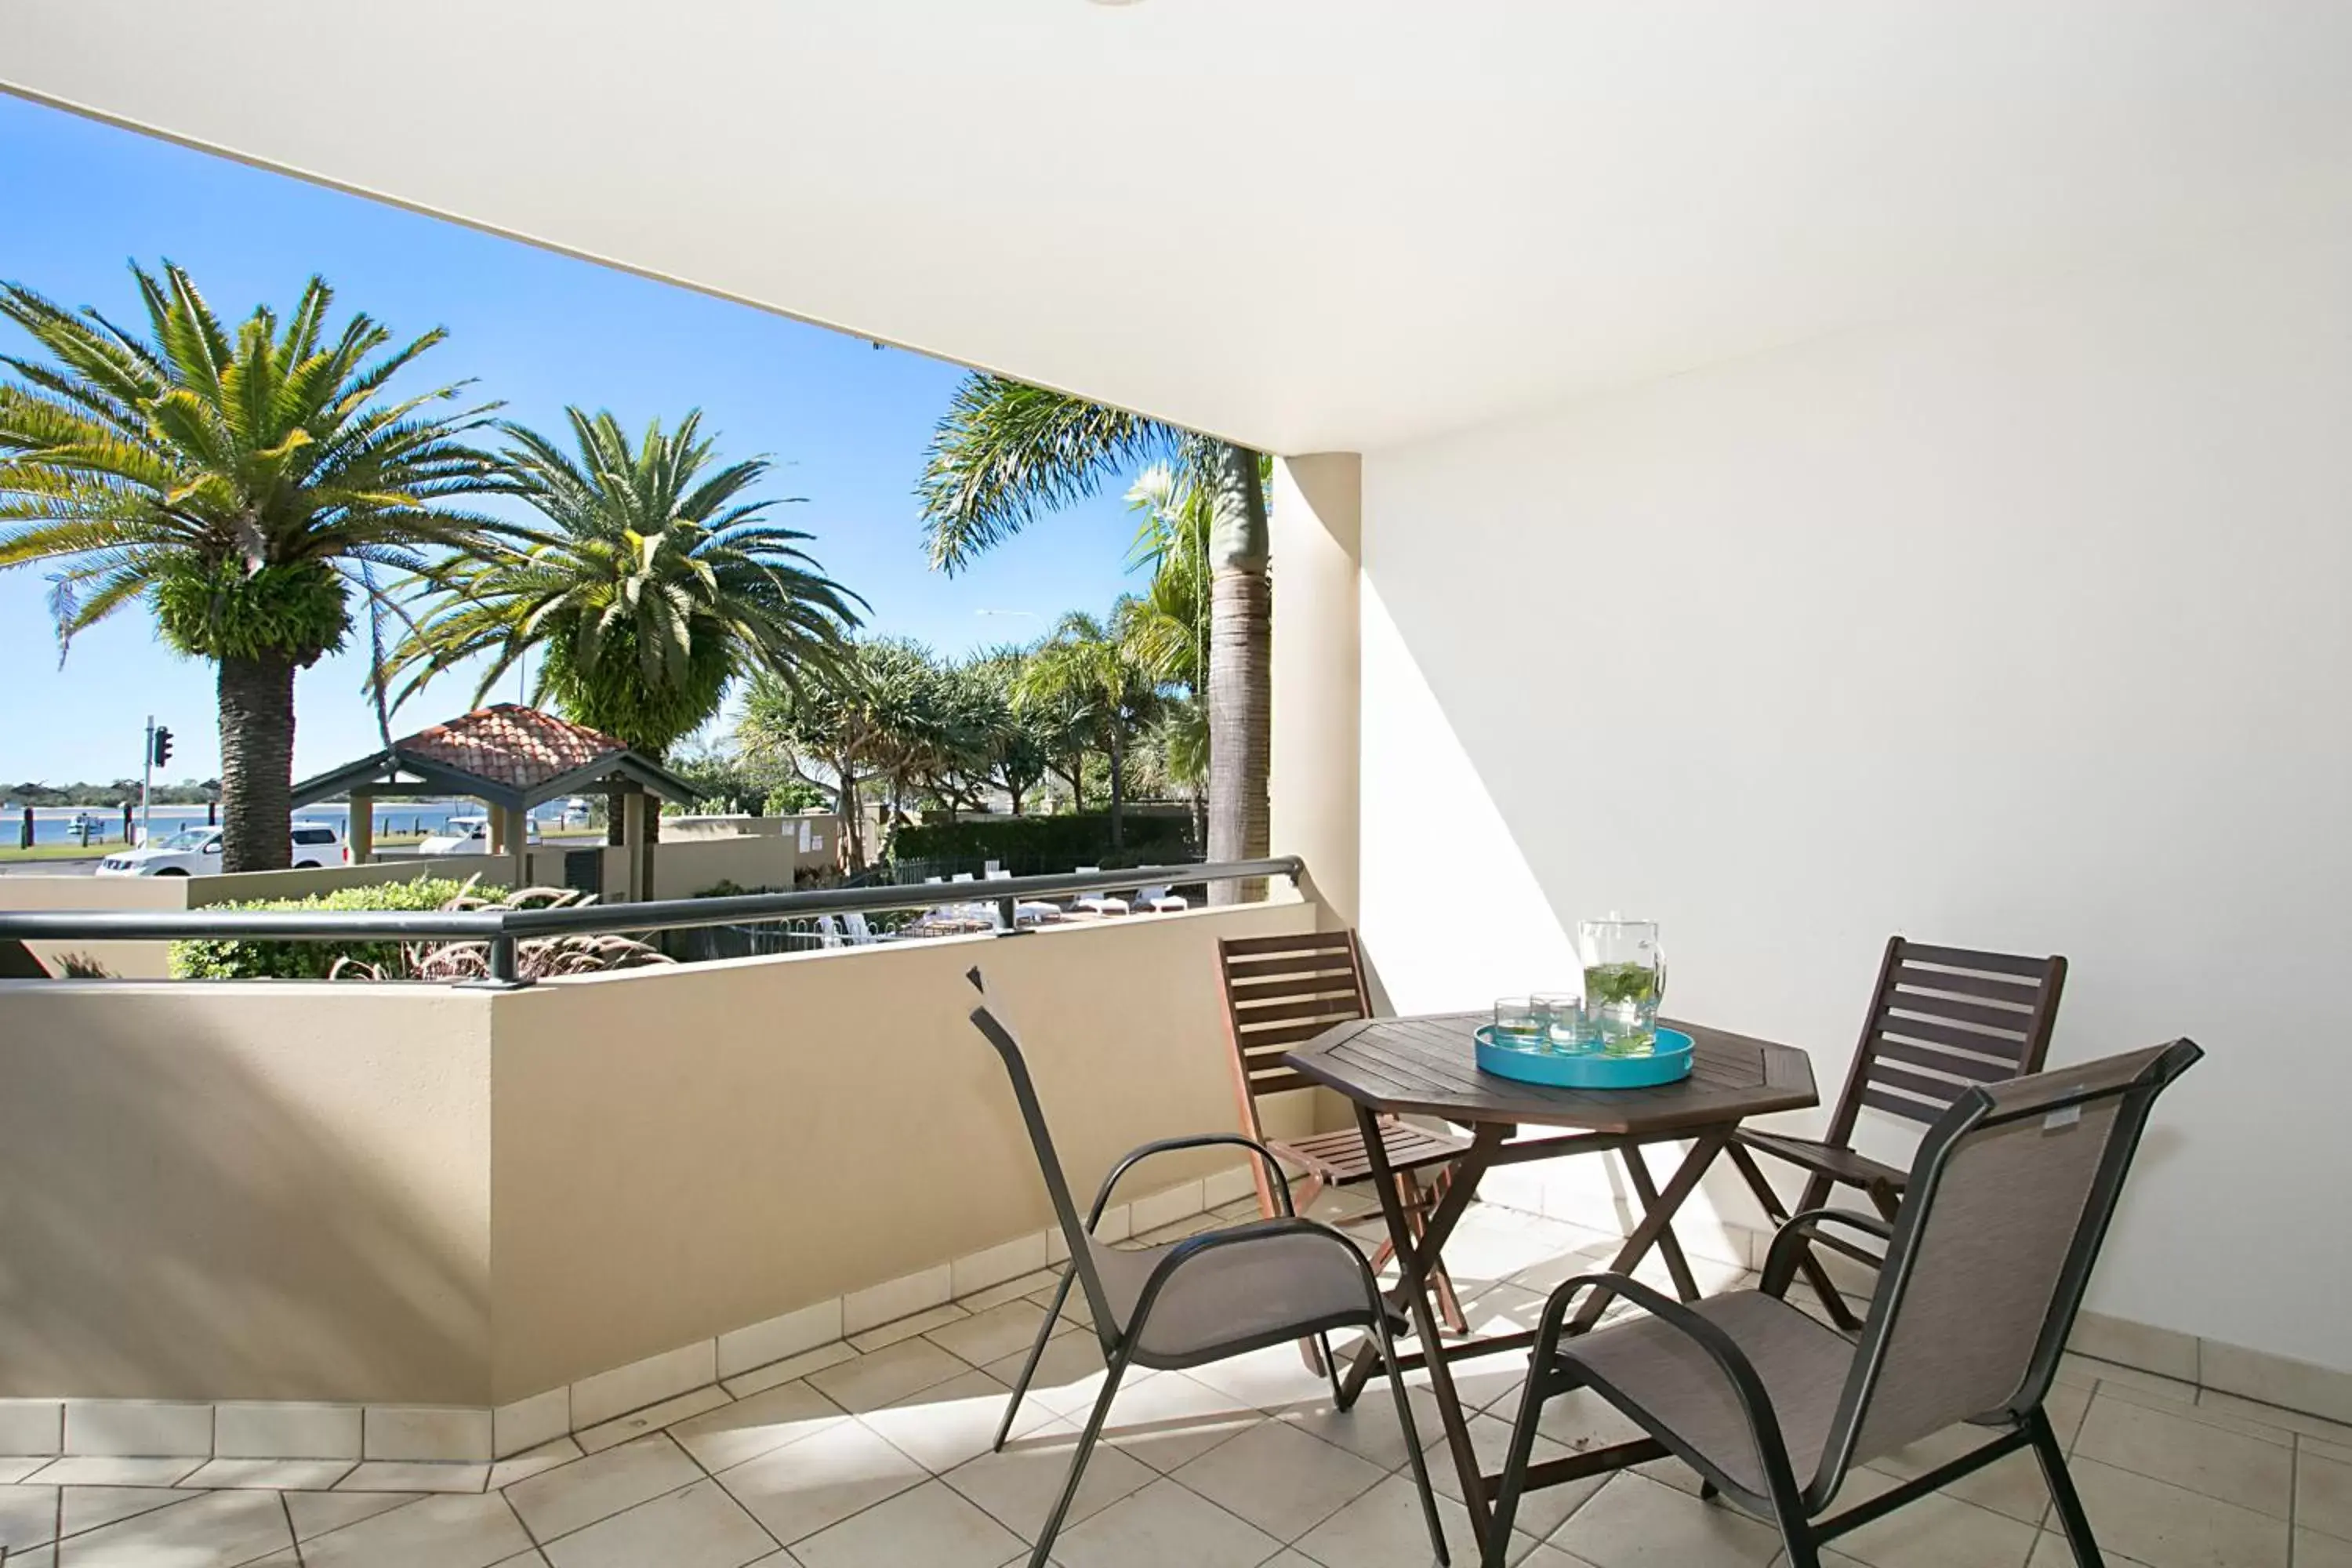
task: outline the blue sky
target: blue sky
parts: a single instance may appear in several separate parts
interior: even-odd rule
[[[912,491],[928,434],[961,374],[958,367],[566,258],[0,96],[0,274],[69,306],[95,305],[124,322],[139,317],[125,263],[170,258],[189,268],[217,312],[239,320],[259,302],[285,308],[314,270],[336,286],[338,315],[362,309],[404,337],[440,325],[452,335],[409,373],[418,387],[469,377],[511,417],[553,432],[568,402],[611,409],[632,429],[699,407],[727,457],[767,453],[778,460],[773,493],[808,498],[782,510],[828,572],[872,602],[871,627],[952,651],[1037,637],[1066,608],[1104,609],[1124,586],[1124,551],[1134,529],[1116,491],[1044,521],[952,579],[926,569]],[[211,667],[171,655],[137,607],[79,637],[60,670],[40,568],[0,574],[0,782],[100,780],[137,774],[142,720],[152,710],[176,733],[173,777],[211,777],[218,758]],[[298,776],[373,749],[373,713],[362,693],[364,639],[321,663],[298,680]],[[453,672],[394,715],[396,734],[462,710],[473,684]],[[18,330],[0,322],[9,353],[28,347]]]

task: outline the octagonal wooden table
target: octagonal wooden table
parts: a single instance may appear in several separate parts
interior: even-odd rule
[[[1441,1339],[1424,1283],[1488,1168],[1580,1153],[1621,1152],[1643,1214],[1609,1268],[1629,1273],[1654,1247],[1662,1254],[1679,1296],[1691,1300],[1700,1293],[1671,1222],[1744,1118],[1814,1106],[1819,1098],[1808,1057],[1800,1049],[1690,1023],[1671,1023],[1694,1039],[1693,1072],[1681,1083],[1639,1089],[1586,1090],[1528,1084],[1483,1072],[1475,1066],[1472,1033],[1485,1014],[1459,1014],[1344,1022],[1324,1032],[1286,1056],[1297,1072],[1347,1097],[1354,1105],[1400,1272],[1394,1300],[1412,1316],[1421,1348],[1401,1359],[1426,1368],[1475,1534],[1484,1546],[1496,1477],[1483,1474],[1448,1365],[1456,1360],[1528,1348],[1533,1331],[1446,1342]],[[1453,1167],[1444,1196],[1419,1224],[1402,1206],[1378,1129],[1381,1117],[1432,1116],[1472,1130],[1472,1145]],[[1590,1455],[1574,1455],[1529,1468],[1527,1486],[1551,1486],[1593,1472]],[[1662,1187],[1656,1184],[1642,1152],[1644,1144],[1687,1141],[1684,1160]],[[1376,1365],[1376,1348],[1368,1335],[1340,1386],[1342,1404],[1352,1403]],[[1594,1292],[1570,1324],[1571,1333],[1590,1330],[1606,1306],[1605,1293]],[[1526,1128],[1559,1129],[1560,1136],[1516,1136]]]

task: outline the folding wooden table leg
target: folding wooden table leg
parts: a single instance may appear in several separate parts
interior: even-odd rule
[[[1400,1174],[1401,1197],[1417,1241],[1424,1237],[1428,1212],[1440,1199],[1444,1184],[1443,1176],[1427,1187],[1423,1186],[1413,1173],[1408,1172]],[[1440,1258],[1431,1264],[1430,1287],[1435,1293],[1440,1319],[1448,1331],[1459,1335],[1468,1332],[1466,1320],[1448,1271]]]
[[[1472,1146],[1454,1165],[1446,1193],[1423,1221],[1423,1238],[1416,1241],[1417,1254],[1430,1265],[1442,1260],[1443,1247],[1475,1197],[1478,1181],[1493,1161],[1493,1153],[1508,1136],[1509,1129],[1479,1129]],[[1369,1337],[1360,1343],[1340,1389],[1340,1407],[1350,1407],[1379,1364],[1377,1347]],[[1406,1305],[1403,1259],[1399,1257],[1400,1284],[1388,1292],[1391,1304],[1401,1308]],[[1422,1348],[1405,1357],[1410,1364],[1433,1352],[1437,1342],[1422,1342]],[[1397,1235],[1410,1232],[1400,1226],[1386,1245],[1394,1256]],[[1382,1205],[1383,1224],[1393,1224],[1388,1205]]]
[[[1658,1234],[1657,1246],[1665,1261],[1678,1295],[1685,1301],[1696,1300],[1701,1294],[1679,1239],[1669,1224]],[[1628,1174],[1645,1213],[1657,1209],[1660,1196],[1648,1168],[1643,1145],[1635,1144],[1622,1151]]]
[[[1706,1169],[1728,1141],[1729,1130],[1717,1128],[1677,1134],[1693,1138],[1690,1150],[1654,1203],[1645,1202],[1645,1215],[1631,1233],[1609,1267],[1609,1272],[1630,1273],[1663,1235],[1668,1233],[1675,1215],[1698,1185]],[[1598,1321],[1609,1300],[1608,1292],[1595,1291],[1579,1310],[1567,1329],[1570,1333],[1586,1332]]]
[[[1379,1140],[1372,1112],[1360,1106],[1356,1113],[1366,1132],[1367,1150],[1373,1165],[1373,1180],[1395,1247],[1399,1269],[1399,1292],[1410,1311],[1424,1352],[1424,1363],[1451,1455],[1463,1486],[1474,1539],[1483,1546],[1492,1514],[1480,1465],[1451,1373],[1426,1285],[1428,1275],[1493,1152],[1502,1141],[1503,1129],[1482,1124],[1456,1171],[1454,1186],[1417,1238],[1399,1197],[1398,1184]]]

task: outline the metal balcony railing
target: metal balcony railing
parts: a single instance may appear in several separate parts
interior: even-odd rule
[[[58,942],[204,940],[455,942],[486,943],[490,985],[520,985],[516,945],[530,939],[582,934],[641,933],[788,919],[934,908],[955,902],[994,903],[1002,915],[1002,935],[1022,935],[1018,903],[1124,890],[1155,884],[1193,885],[1288,877],[1295,882],[1305,868],[1297,856],[1245,861],[1195,863],[955,882],[844,888],[536,910],[453,911],[276,911],[230,910],[0,912],[0,940]]]

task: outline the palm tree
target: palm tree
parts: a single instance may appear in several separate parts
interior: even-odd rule
[[[1111,629],[1081,611],[1066,614],[1052,634],[1033,651],[1015,686],[1015,704],[1040,706],[1075,731],[1091,738],[1107,757],[1109,792],[1110,847],[1123,847],[1124,775],[1132,738],[1159,717],[1162,702],[1159,681],[1134,660],[1125,642]]]
[[[467,442],[494,405],[439,415],[428,405],[457,398],[463,383],[398,399],[383,395],[392,377],[444,338],[437,329],[394,349],[390,331],[362,313],[331,331],[331,289],[311,277],[285,321],[260,306],[230,335],[184,270],[166,262],[160,277],[131,266],[147,320],[143,338],[90,309],[76,315],[20,284],[0,284],[0,312],[33,337],[47,361],[0,356],[16,380],[0,384],[0,569],[47,563],[61,655],[73,636],[135,601],[146,603],[169,647],[217,664],[225,871],[277,868],[288,864],[296,672],[341,647],[351,628],[350,590],[373,567],[420,572],[444,552],[485,549],[497,526],[445,503],[490,489],[498,465]]]
[[[933,566],[952,572],[1039,516],[1095,492],[1106,479],[1157,459],[1171,459],[1208,500],[1212,519],[1208,552],[1212,627],[1207,672],[1209,763],[1209,857],[1213,861],[1263,857],[1268,850],[1271,600],[1265,474],[1259,453],[1145,417],[982,373],[967,378],[933,433],[919,493]],[[1231,901],[1247,890],[1223,882],[1212,888],[1213,901]]]
[[[1213,531],[1213,497],[1163,464],[1145,469],[1127,496],[1129,508],[1142,516],[1129,555],[1129,569],[1150,572],[1146,593],[1123,601],[1116,630],[1136,662],[1173,690],[1152,738],[1160,768],[1194,803],[1196,832],[1202,832],[1209,757],[1205,691],[1212,626],[1210,543]]]
[[[762,671],[792,684],[836,659],[862,600],[825,576],[799,544],[810,537],[767,516],[778,499],[744,500],[771,469],[763,457],[714,468],[715,442],[700,437],[700,414],[689,413],[670,434],[656,419],[634,446],[613,415],[567,408],[576,456],[539,433],[509,423],[504,492],[520,497],[545,519],[503,547],[446,562],[425,575],[425,603],[394,657],[392,674],[409,674],[401,700],[453,664],[488,654],[476,702],[533,648],[542,654],[532,696],[656,759],[717,713],[731,680]]]

